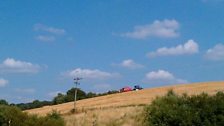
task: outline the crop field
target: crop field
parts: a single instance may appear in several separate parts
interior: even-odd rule
[[[150,102],[158,96],[162,96],[166,94],[168,90],[172,89],[175,93],[180,94],[186,93],[190,95],[199,94],[205,92],[209,94],[213,94],[219,91],[224,91],[224,82],[206,82],[202,83],[198,83],[180,85],[176,85],[154,88],[150,88],[138,91],[134,91],[122,93],[120,93],[104,96],[93,98],[81,100],[77,101],[77,113],[72,115],[71,110],[73,109],[74,103],[72,102],[51,106],[47,106],[40,108],[25,111],[31,114],[37,114],[41,116],[45,115],[53,110],[60,112],[63,116],[68,126],[82,125],[83,126],[93,125],[106,126],[121,126],[119,125],[126,126],[138,126],[136,120],[141,119],[141,113],[145,105],[150,104]]]
[[[143,108],[143,106],[127,106],[125,107],[115,107],[104,109],[96,109],[78,113],[79,114],[71,114],[65,115],[63,116],[67,124],[65,125],[70,126],[141,126],[141,124],[139,120],[141,120],[141,116]]]

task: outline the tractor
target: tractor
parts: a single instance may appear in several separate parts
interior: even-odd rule
[[[135,85],[133,89],[134,90],[136,91],[144,89],[139,85]]]

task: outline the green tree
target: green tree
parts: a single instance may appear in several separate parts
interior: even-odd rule
[[[2,99],[0,99],[0,105],[8,105],[8,102],[6,100]]]
[[[63,93],[58,93],[58,94],[53,100],[53,104],[59,104],[67,102],[66,101],[66,95],[62,94]]]
[[[97,95],[97,94],[92,92],[88,92],[86,95],[87,99],[88,98],[96,97]]]
[[[223,126],[224,124],[224,93],[220,92],[219,92],[215,95],[210,95],[203,93],[199,95],[191,96],[184,95],[180,96],[177,95],[171,91],[166,96],[155,99],[150,105],[145,108],[144,118],[145,122],[146,125],[153,126],[193,126],[191,125],[198,126]]]
[[[67,94],[67,96],[66,100],[69,101],[73,101],[75,96],[75,92],[76,88],[70,88],[72,89],[68,90],[66,94]],[[86,95],[86,93],[82,90],[78,88],[77,89],[77,100],[79,100],[87,98]]]

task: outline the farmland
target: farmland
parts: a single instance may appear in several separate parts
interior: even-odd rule
[[[162,96],[166,94],[168,90],[172,90],[178,94],[186,93],[190,95],[201,94],[199,93],[205,92],[209,94],[213,94],[219,91],[224,91],[224,82],[206,82],[202,83],[197,83],[180,85],[176,85],[154,88],[150,88],[138,91],[135,91],[115,94],[104,96],[93,98],[82,100],[77,101],[77,108],[78,112],[75,115],[71,113],[74,103],[72,102],[51,106],[47,106],[40,108],[25,111],[31,114],[37,114],[41,116],[45,115],[53,110],[60,112],[63,116],[68,126],[77,125],[89,125],[94,123],[102,125],[107,125],[115,123],[115,122],[120,124],[113,124],[116,125],[126,125],[128,126],[133,125],[137,126],[135,119],[140,119],[141,113],[145,105],[150,104],[150,102],[158,96]]]

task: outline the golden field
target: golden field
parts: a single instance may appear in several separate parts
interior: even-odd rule
[[[93,98],[81,100],[77,101],[76,105],[78,110],[78,114],[71,114],[71,110],[73,109],[74,103],[72,102],[56,105],[51,106],[47,106],[40,108],[25,111],[31,114],[37,114],[42,116],[45,115],[53,110],[55,110],[61,113],[67,123],[67,126],[87,126],[91,125],[108,126],[116,125],[121,126],[119,125],[126,126],[137,126],[135,119],[138,119],[141,114],[141,112],[145,105],[150,104],[150,102],[158,96],[162,96],[167,93],[167,91],[172,89],[175,93],[180,94],[186,93],[190,95],[199,94],[203,92],[210,93],[208,94],[213,94],[219,91],[224,91],[224,82],[206,82],[202,83],[186,84],[180,85],[176,85],[154,88],[144,89],[144,90],[128,92],[124,93],[120,93],[104,96]]]
[[[63,119],[64,118],[66,122],[66,126],[141,126],[141,115],[143,108],[143,106],[131,106],[127,107],[114,107],[106,109],[96,109],[78,113],[79,114],[73,114],[63,115]]]

